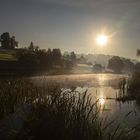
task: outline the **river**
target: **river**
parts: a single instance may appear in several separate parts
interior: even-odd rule
[[[64,89],[74,88],[81,93],[82,93],[87,90],[88,94],[92,97],[95,103],[95,99],[99,100],[99,104],[101,109],[100,114],[101,117],[107,117],[109,121],[114,120],[120,123],[121,121],[121,124],[130,127],[128,126],[133,126],[139,123],[140,123],[140,106],[138,105],[137,105],[136,101],[123,102],[119,102],[114,99],[119,95],[119,89],[118,85],[121,79],[125,78],[129,78],[128,77],[127,75],[115,74],[74,74],[70,75],[60,75],[48,76],[44,76],[32,77],[31,80],[36,84],[41,85],[45,84],[49,86],[56,84],[60,86]]]

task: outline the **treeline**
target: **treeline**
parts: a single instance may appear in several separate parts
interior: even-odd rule
[[[58,48],[54,49],[50,49],[50,48],[46,50],[47,49],[41,49],[37,46],[35,46],[34,47],[33,42],[31,42],[30,46],[26,48],[19,49],[17,53],[17,57],[19,62],[23,64],[21,65],[37,66],[44,69],[47,68],[47,69],[54,68],[60,68],[60,67],[64,68],[69,69],[76,65],[77,61],[76,54],[74,52],[68,53],[70,54],[64,55],[62,54],[60,49]]]
[[[114,56],[108,60],[108,62],[107,66],[102,66],[102,65],[95,62],[95,64],[93,66],[93,71],[96,72],[108,72],[110,69],[110,72],[119,73],[124,73],[129,74],[133,73],[136,68],[137,64],[134,64],[130,59],[122,58],[118,56]]]
[[[42,72],[44,71],[45,72],[48,70],[56,68],[69,70],[71,69],[77,64],[78,60],[76,57],[76,54],[73,52],[62,55],[64,54],[62,54],[60,49],[59,48],[51,49],[50,48],[46,50],[47,49],[42,49],[37,46],[36,46],[32,41],[28,47],[20,48],[17,49],[16,47],[18,47],[18,43],[13,35],[12,38],[8,32],[4,32],[0,37],[1,48],[0,46],[0,48],[8,51],[9,50],[15,50],[15,54],[17,59],[17,62],[5,62],[0,62],[0,66],[1,66],[0,72],[3,71],[8,71],[9,73],[14,71],[15,72],[27,73]],[[8,66],[8,65],[10,65],[9,69]]]
[[[110,59],[109,59],[107,68],[108,67],[110,69],[111,69],[116,73],[122,73],[123,72],[128,73],[132,73],[135,69],[135,64],[133,62],[132,63],[130,59],[122,58],[121,58],[118,56],[114,56]]]

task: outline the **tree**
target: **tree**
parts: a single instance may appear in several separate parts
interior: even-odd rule
[[[136,63],[135,66],[134,71],[129,81],[128,86],[128,90],[130,95],[136,98],[138,98],[136,99],[140,101],[140,62]],[[139,58],[140,54],[140,49],[138,49],[137,51],[137,55]]]
[[[116,56],[113,56],[110,60],[109,58],[108,64],[108,68],[113,69],[111,70],[115,70],[113,71],[117,73],[123,72],[122,71],[124,67],[124,64],[120,57]]]
[[[7,32],[3,33],[0,37],[0,39],[2,48],[6,48],[4,49],[10,48],[10,34]]]
[[[124,67],[124,71],[128,73],[129,73],[133,72],[135,65],[133,62],[132,63],[130,59],[123,58],[122,61],[123,59]]]
[[[76,63],[76,54],[73,52],[71,52],[70,55],[71,60],[75,63]]]
[[[52,60],[54,65],[61,65],[62,60],[61,62],[62,58],[62,57],[60,49],[53,49],[52,53],[52,57],[53,59]]]
[[[11,38],[11,42],[10,46],[11,44],[10,48],[13,49],[16,47],[18,47],[18,43],[15,39],[15,36],[12,36]]]
[[[42,49],[41,49],[36,52],[36,53],[38,57],[39,63],[41,67],[45,67],[49,65],[48,64],[47,54],[46,50]]]
[[[10,37],[10,36],[9,32],[7,32],[3,33],[0,37],[1,47],[5,49],[15,49],[13,48],[18,47],[18,43],[15,38],[15,36]]]
[[[135,64],[135,73],[139,73],[140,76],[140,62],[139,62]],[[140,49],[137,49],[137,57],[139,57],[140,55]]]
[[[53,63],[52,60],[53,58],[51,49],[49,48],[47,51],[47,63],[48,67],[52,67]]]
[[[31,42],[28,48],[27,46],[27,49],[31,51],[38,52],[40,50],[39,46],[35,46],[33,42]]]
[[[82,54],[81,56],[78,60],[78,63],[83,64],[87,64],[87,60]]]
[[[22,50],[18,51],[17,55],[18,59],[21,64],[26,66],[26,65],[30,66],[28,65],[32,66],[36,66],[38,63],[38,59],[37,54],[33,53],[35,52],[30,52],[26,50]]]
[[[140,49],[137,49],[137,57],[139,57],[140,55]]]
[[[31,42],[28,48],[29,50],[34,51],[34,46],[33,42]]]
[[[39,46],[35,46],[34,51],[37,52],[39,51]]]
[[[102,72],[103,70],[103,68],[101,64],[95,64],[93,67],[93,71],[99,73],[97,72]]]

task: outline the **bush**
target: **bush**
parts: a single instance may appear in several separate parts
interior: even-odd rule
[[[135,97],[140,96],[140,72],[135,72],[132,76],[128,84],[128,91],[131,96]]]

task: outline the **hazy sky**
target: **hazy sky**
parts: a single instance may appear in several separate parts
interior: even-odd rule
[[[34,44],[38,45],[42,48],[61,48],[62,51],[70,51],[74,50],[78,53],[96,53],[113,54],[122,56],[131,57],[135,58],[137,48],[140,48],[140,0],[0,0],[0,33],[7,31],[14,35],[15,35],[21,46],[28,46],[32,40],[35,42]],[[108,45],[101,49],[95,42],[95,37],[102,32],[103,30],[106,35],[110,36]]]

